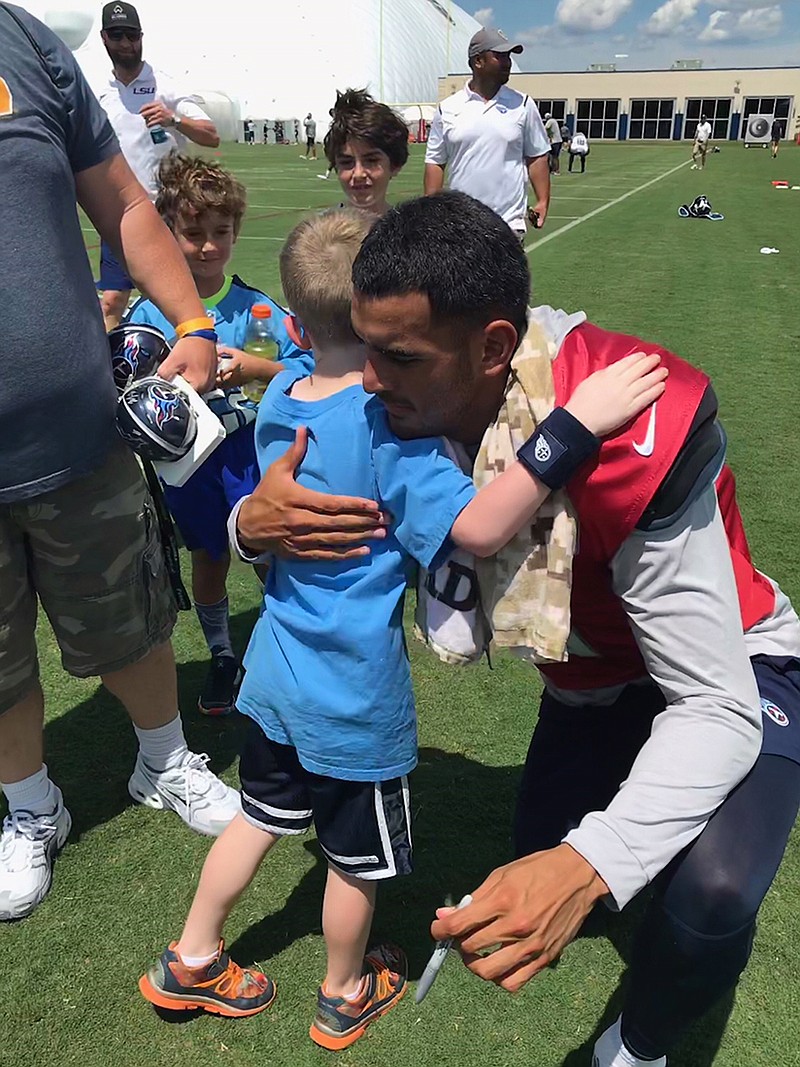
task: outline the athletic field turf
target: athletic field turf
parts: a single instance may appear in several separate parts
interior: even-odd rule
[[[324,866],[313,840],[290,840],[274,852],[233,914],[226,935],[238,962],[264,966],[278,983],[278,1000],[262,1017],[234,1022],[207,1016],[164,1021],[138,996],[136,980],[170,938],[177,937],[208,845],[173,817],[131,805],[125,788],[136,750],[124,713],[95,685],[62,674],[51,635],[43,624],[39,649],[48,701],[47,762],[75,818],[74,834],[56,866],[54,891],[32,918],[0,928],[2,1008],[0,1065],[167,1067],[324,1064],[333,1060],[306,1037],[325,956],[318,922]],[[773,191],[772,177],[800,184],[800,152],[786,146],[775,163],[766,152],[725,145],[703,175],[689,170],[687,146],[593,146],[586,173],[555,178],[552,213],[542,236],[529,238],[537,301],[586,310],[596,323],[658,340],[714,375],[755,559],[800,603],[796,493],[800,482],[796,432],[798,328],[795,312],[800,256],[796,237],[800,193]],[[427,929],[435,908],[450,893],[457,899],[508,857],[508,830],[517,778],[534,720],[538,687],[534,672],[505,658],[464,671],[442,667],[412,641],[422,750],[412,781],[417,873],[380,889],[375,932],[404,944],[416,979],[431,949]],[[601,912],[560,963],[514,997],[475,980],[452,957],[427,1001],[418,1008],[409,997],[336,1062],[364,1067],[589,1067],[593,1036],[617,1014],[637,905],[620,918]],[[753,959],[736,996],[700,1024],[675,1051],[670,1067],[789,1067],[800,1062],[796,953],[800,938],[800,843],[796,836],[763,912]],[[339,201],[338,183],[316,179],[325,163],[301,162],[298,149],[233,146],[221,154],[249,186],[250,206],[233,265],[247,281],[279,296],[277,257],[281,239],[304,212]],[[203,721],[193,709],[207,660],[198,623],[187,613],[175,633],[183,708],[190,745],[211,754],[213,767],[234,783],[241,721]],[[231,578],[235,634],[242,647],[256,616],[257,586],[250,572],[240,567]],[[681,220],[675,209],[702,192],[725,217],[724,222]],[[419,149],[393,187],[395,197],[414,196],[421,188],[422,156]],[[759,255],[762,245],[780,248],[780,255]]]

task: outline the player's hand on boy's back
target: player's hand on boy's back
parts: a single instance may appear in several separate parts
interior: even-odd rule
[[[667,368],[660,366],[661,358],[657,353],[635,352],[592,374],[578,385],[565,405],[566,409],[598,438],[611,433],[627,423],[660,398],[666,388]]]
[[[330,495],[307,489],[296,482],[296,472],[305,454],[307,445],[307,431],[304,426],[297,429],[295,440],[286,452],[267,469],[255,490],[243,503],[239,512],[237,527],[240,542],[246,549],[261,553],[268,552],[299,559],[325,560],[350,558],[369,554],[368,540],[385,538],[387,521],[376,502],[358,498]]]
[[[213,387],[216,375],[217,361],[216,347],[214,342],[201,337],[186,337],[176,342],[168,357],[160,365],[157,373],[168,381],[180,373],[198,393],[203,394]]]
[[[245,385],[253,381],[270,382],[284,367],[283,363],[252,355],[238,349],[222,344],[217,344],[218,361],[217,378],[216,383],[219,388],[228,389]]]
[[[593,867],[568,844],[563,843],[555,848],[524,857],[493,871],[472,894],[472,903],[462,908],[440,908],[430,931],[436,941],[455,938],[467,967],[481,979],[493,982],[510,992],[516,992],[538,973],[558,958],[577,933],[597,901],[608,894],[608,888]]]

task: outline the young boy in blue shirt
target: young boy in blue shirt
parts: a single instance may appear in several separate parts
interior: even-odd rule
[[[237,500],[251,492],[259,480],[253,433],[258,406],[241,392],[241,385],[253,380],[270,381],[278,369],[274,362],[242,352],[254,305],[269,307],[268,330],[278,347],[278,359],[298,353],[286,331],[286,311],[266,294],[245,284],[238,276],[225,274],[241,225],[247,200],[244,187],[216,162],[173,153],[161,163],[156,207],[172,231],[191,269],[199,294],[221,343],[217,349],[222,357],[218,389],[206,398],[213,412],[220,418],[228,436],[183,487],[165,486],[165,496],[192,559],[192,587],[195,606],[212,658],[197,706],[206,715],[223,715],[232,712],[241,667],[231,642],[226,581],[230,563],[226,529],[227,517]],[[170,339],[173,329],[152,301],[142,297],[133,307],[127,321],[157,326]]]
[[[308,427],[308,448],[297,477],[302,484],[327,492],[378,499],[392,520],[385,537],[364,557],[328,563],[275,559],[268,575],[264,605],[245,657],[247,672],[236,704],[252,721],[240,766],[242,811],[211,850],[182,935],[139,982],[142,994],[165,1009],[202,1009],[227,1016],[253,1015],[270,1005],[276,987],[263,973],[239,969],[223,949],[222,928],[231,908],[252,879],[265,855],[282,837],[306,832],[313,821],[329,868],[321,917],[328,962],[309,1036],[329,1050],[348,1047],[361,1036],[368,1024],[395,1005],[406,989],[407,967],[402,951],[386,944],[366,953],[378,880],[411,871],[410,803],[407,777],[418,759],[414,699],[402,625],[402,608],[409,559],[433,569],[455,543],[483,556],[494,553],[530,520],[550,490],[518,462],[481,492],[450,459],[442,439],[400,440],[392,434],[383,405],[363,390],[364,348],[350,328],[351,267],[370,223],[353,211],[335,211],[305,219],[290,235],[280,256],[283,290],[316,356],[313,373],[298,363],[275,376],[261,402],[255,433],[261,470],[286,451],[300,427]],[[628,420],[664,391],[657,358],[638,355],[586,380],[569,400],[568,410],[595,434],[605,434]],[[299,325],[293,319],[289,331],[298,336]]]

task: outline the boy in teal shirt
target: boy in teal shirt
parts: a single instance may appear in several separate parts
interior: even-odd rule
[[[174,234],[192,272],[200,296],[221,342],[217,349],[222,357],[218,389],[205,398],[226,429],[226,438],[202,466],[182,487],[165,486],[165,495],[186,546],[191,553],[193,601],[213,659],[197,705],[203,714],[222,715],[232,712],[241,665],[231,643],[226,579],[230,564],[226,524],[232,506],[255,487],[259,478],[254,442],[254,425],[258,406],[242,393],[241,385],[254,380],[269,382],[279,368],[272,361],[246,354],[243,350],[253,307],[261,305],[269,309],[268,330],[277,346],[279,360],[300,352],[286,331],[286,311],[266,294],[245,284],[238,276],[224,273],[243,220],[246,193],[242,185],[218,164],[195,157],[172,154],[161,163],[156,207]],[[142,297],[132,308],[127,321],[155,326],[171,339],[172,327],[152,302]]]

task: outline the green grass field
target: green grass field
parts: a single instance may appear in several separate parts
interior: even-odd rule
[[[264,965],[280,986],[277,1003],[263,1016],[233,1023],[207,1016],[175,1022],[160,1019],[137,993],[136,980],[169,938],[178,936],[208,844],[176,819],[131,805],[125,788],[136,748],[125,714],[97,685],[72,679],[62,673],[50,631],[42,625],[39,647],[48,702],[47,761],[75,818],[72,837],[56,866],[53,892],[32,918],[0,928],[3,1001],[0,1064],[99,1067],[189,1067],[196,1064],[302,1066],[332,1062],[306,1036],[325,959],[319,919],[324,866],[314,840],[289,840],[273,853],[231,918],[226,937],[237,961]],[[755,559],[800,603],[796,494],[800,479],[796,442],[798,323],[793,310],[800,268],[797,223],[800,197],[771,188],[772,177],[800,183],[800,151],[785,147],[777,163],[767,153],[725,144],[702,175],[686,167],[687,146],[594,145],[586,173],[555,178],[550,222],[530,243],[536,301],[585,310],[598,324],[656,339],[714,375]],[[458,898],[509,856],[509,825],[518,773],[535,719],[539,687],[534,672],[508,659],[463,671],[443,667],[412,641],[422,752],[412,780],[417,873],[381,888],[375,929],[406,946],[416,979],[430,950],[427,926],[447,892]],[[589,1067],[593,1037],[618,1013],[637,905],[620,918],[600,913],[559,964],[514,997],[476,981],[452,958],[428,1000],[418,1009],[410,996],[337,1061],[355,1067],[560,1067]],[[797,1011],[797,946],[800,942],[800,843],[796,835],[762,913],[753,959],[735,996],[698,1025],[676,1049],[669,1067],[789,1067],[800,1062],[800,1023]],[[221,154],[247,184],[251,204],[232,266],[248,281],[279,297],[277,254],[283,237],[304,212],[339,202],[338,183],[315,178],[325,164],[301,162],[298,149],[231,146]],[[211,754],[214,768],[234,783],[242,721],[202,721],[193,709],[207,658],[196,618],[186,614],[175,632],[182,702],[190,745]],[[230,580],[236,638],[243,647],[256,615],[258,588],[249,570],[238,568]],[[702,191],[726,217],[723,223],[679,219],[675,209]],[[421,190],[422,154],[418,149],[392,189],[398,199]],[[758,254],[764,244],[781,249],[779,256]],[[595,216],[568,230],[573,221],[594,211]]]

